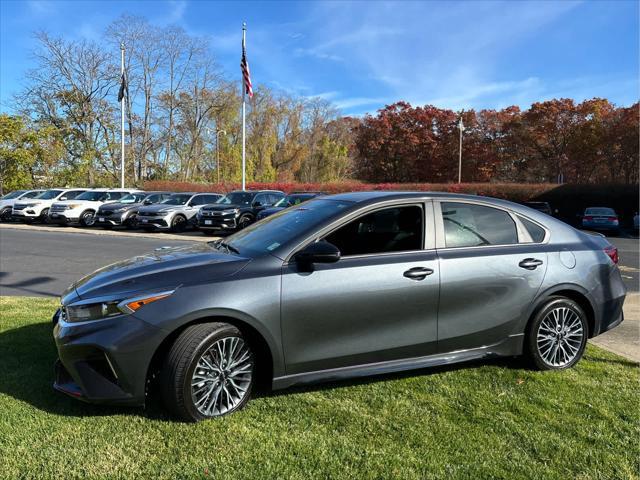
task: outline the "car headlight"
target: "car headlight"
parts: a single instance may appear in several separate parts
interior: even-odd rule
[[[239,209],[235,208],[233,209],[226,209],[221,212],[224,214],[237,214],[239,211]]]
[[[93,303],[70,305],[66,306],[64,310],[65,314],[65,320],[70,323],[104,319],[121,315],[133,313],[145,305],[165,298],[171,295],[174,291],[167,291],[156,293],[116,300],[111,300]]]
[[[33,203],[29,203],[24,205],[25,208],[29,208],[39,205],[39,202],[35,202]]]
[[[68,204],[67,207],[69,209],[73,209],[77,208],[81,206],[81,204]]]

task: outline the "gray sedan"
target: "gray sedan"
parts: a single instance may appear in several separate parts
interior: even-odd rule
[[[485,358],[525,355],[533,367],[543,370],[568,369],[581,359],[588,339],[622,323],[625,291],[617,265],[617,250],[603,237],[582,232],[531,208],[496,199],[439,193],[362,192],[322,197],[279,212],[225,239],[200,246],[162,249],[108,266],[72,284],[62,297],[62,307],[54,317],[54,336],[59,356],[56,366],[55,388],[74,397],[96,403],[143,405],[149,384],[157,380],[166,406],[180,419],[195,421],[227,414],[244,406],[258,382],[279,389],[299,384],[386,373]]]

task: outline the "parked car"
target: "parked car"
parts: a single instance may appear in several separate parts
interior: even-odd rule
[[[7,221],[12,219],[12,208],[14,203],[19,200],[24,200],[32,198],[43,192],[42,188],[33,190],[17,190],[0,197],[0,221]]]
[[[618,214],[613,209],[606,207],[590,207],[586,209],[582,218],[582,227],[585,229],[609,232],[613,234],[618,234],[620,229]]]
[[[553,214],[552,208],[548,202],[534,201],[530,201],[532,202],[524,202],[523,205],[527,206],[534,209],[546,214],[552,216]]]
[[[48,215],[51,205],[58,201],[72,200],[88,189],[49,189],[28,200],[19,200],[14,203],[12,210],[12,219],[27,222],[39,221],[41,223],[48,223]]]
[[[206,205],[200,211],[196,220],[198,228],[205,233],[211,234],[224,231],[229,232],[243,229],[254,222],[259,212],[273,205],[285,197],[284,192],[272,190],[246,190],[244,191],[233,191],[217,201],[215,205]]]
[[[82,193],[72,200],[61,201],[53,203],[49,210],[49,222],[65,225],[77,223],[85,227],[94,225],[95,219],[95,213],[104,203],[115,202],[124,196],[139,190],[117,189],[92,189]]]
[[[180,418],[191,422],[227,414],[245,406],[257,381],[267,381],[275,389],[313,382],[385,373],[487,358],[526,355],[536,369],[560,370],[574,366],[583,355],[587,340],[623,322],[622,308],[626,293],[617,264],[617,250],[603,236],[582,232],[550,216],[507,201],[467,195],[420,192],[359,192],[316,198],[250,226],[224,239],[194,246],[161,249],[101,269],[72,284],[61,297],[62,307],[54,316],[53,334],[57,349],[55,388],[78,399],[99,403],[144,405],[150,380],[155,377],[167,408]]]
[[[184,192],[172,194],[170,197],[156,204],[142,207],[138,210],[138,226],[148,230],[152,229],[167,230],[178,232],[185,230],[188,226],[189,222],[203,205],[214,202],[223,196],[221,194],[211,193]]]
[[[258,212],[256,220],[260,220],[291,206],[297,205],[313,198],[326,194],[322,192],[293,192],[281,199],[270,208],[266,208]]]
[[[170,197],[174,193],[157,191],[155,192],[137,192],[126,195],[116,202],[105,204],[100,206],[96,214],[95,225],[106,228],[110,228],[116,226],[124,226],[128,228],[135,228],[138,224],[137,214],[140,207],[156,204]]]

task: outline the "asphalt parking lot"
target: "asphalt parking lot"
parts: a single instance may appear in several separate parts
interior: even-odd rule
[[[98,235],[65,231],[46,231],[35,226],[29,229],[17,229],[2,226],[0,230],[0,296],[10,295],[27,296],[57,296],[71,283],[81,277],[99,268],[119,260],[144,253],[163,246],[176,246],[192,244],[189,240],[176,240],[174,236],[158,234],[156,238],[116,235],[109,233]]]
[[[198,232],[189,232],[178,235],[171,235],[163,233],[145,233],[114,231],[98,229],[86,229],[16,225],[8,224],[0,227],[0,295],[43,296],[58,296],[69,284],[88,273],[119,260],[147,252],[159,247],[185,245],[198,241],[211,241],[215,237],[207,237]],[[638,292],[640,281],[640,252],[638,239],[628,236],[608,238],[619,249],[621,274],[629,292]]]

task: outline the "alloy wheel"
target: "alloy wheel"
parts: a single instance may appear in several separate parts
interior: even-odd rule
[[[243,339],[235,336],[221,338],[208,348],[198,359],[191,380],[191,392],[194,405],[201,414],[209,417],[223,415],[235,409],[247,396],[250,388],[253,372],[253,354]]]
[[[553,367],[562,367],[572,362],[580,353],[585,334],[582,321],[579,315],[573,310],[564,306],[555,308],[549,311],[540,323],[536,337],[536,343],[539,355],[545,363]]]

